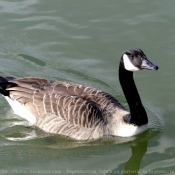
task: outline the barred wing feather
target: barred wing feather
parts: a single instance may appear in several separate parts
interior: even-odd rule
[[[67,135],[73,138],[86,139],[98,138],[102,136],[106,133],[107,117],[111,117],[114,106],[117,102],[108,94],[93,88],[88,87],[73,83],[53,81],[49,81],[45,79],[27,78],[22,79],[15,79],[10,81],[18,85],[7,89],[14,99],[23,105],[36,117],[36,121],[35,125],[47,132],[56,133],[60,134]],[[113,103],[110,102],[113,101]]]

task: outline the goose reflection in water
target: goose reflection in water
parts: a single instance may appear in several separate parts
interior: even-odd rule
[[[136,144],[131,145],[132,154],[130,158],[126,163],[124,168],[125,168],[124,174],[128,174],[127,175],[131,173],[131,174],[136,175],[140,172],[140,167],[141,161],[143,157],[147,151],[147,141],[142,141],[144,142],[139,142],[139,143],[135,145]]]
[[[131,146],[131,156],[127,162],[126,162],[124,166],[124,170],[118,170],[118,166],[116,169],[112,170],[108,173],[108,175],[115,174],[132,175],[137,175],[143,172],[140,170],[140,166],[142,159],[147,151],[147,146],[148,142],[149,141],[145,140],[144,141],[136,143],[131,143],[130,148]]]

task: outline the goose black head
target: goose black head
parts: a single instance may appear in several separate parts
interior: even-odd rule
[[[158,70],[158,66],[154,65],[153,63],[149,61],[144,53],[141,49],[130,49],[132,50],[128,50],[123,54],[122,59],[123,64],[123,68],[129,71],[136,71],[144,69],[153,70]]]

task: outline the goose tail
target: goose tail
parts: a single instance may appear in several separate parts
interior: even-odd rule
[[[1,77],[0,75],[0,93],[5,96],[9,96],[9,91],[5,89],[7,89],[7,88],[16,86],[16,84],[9,81],[15,79],[14,77]]]

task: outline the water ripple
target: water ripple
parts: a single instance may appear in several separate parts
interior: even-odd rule
[[[9,2],[1,0],[0,3],[0,13],[7,13],[22,14],[27,14],[31,12],[29,7],[33,5],[38,3],[38,0],[25,0],[21,2]]]
[[[43,61],[35,57],[33,57],[28,55],[22,54],[17,55],[20,56],[24,59],[32,62],[40,66],[46,66],[46,63]]]

